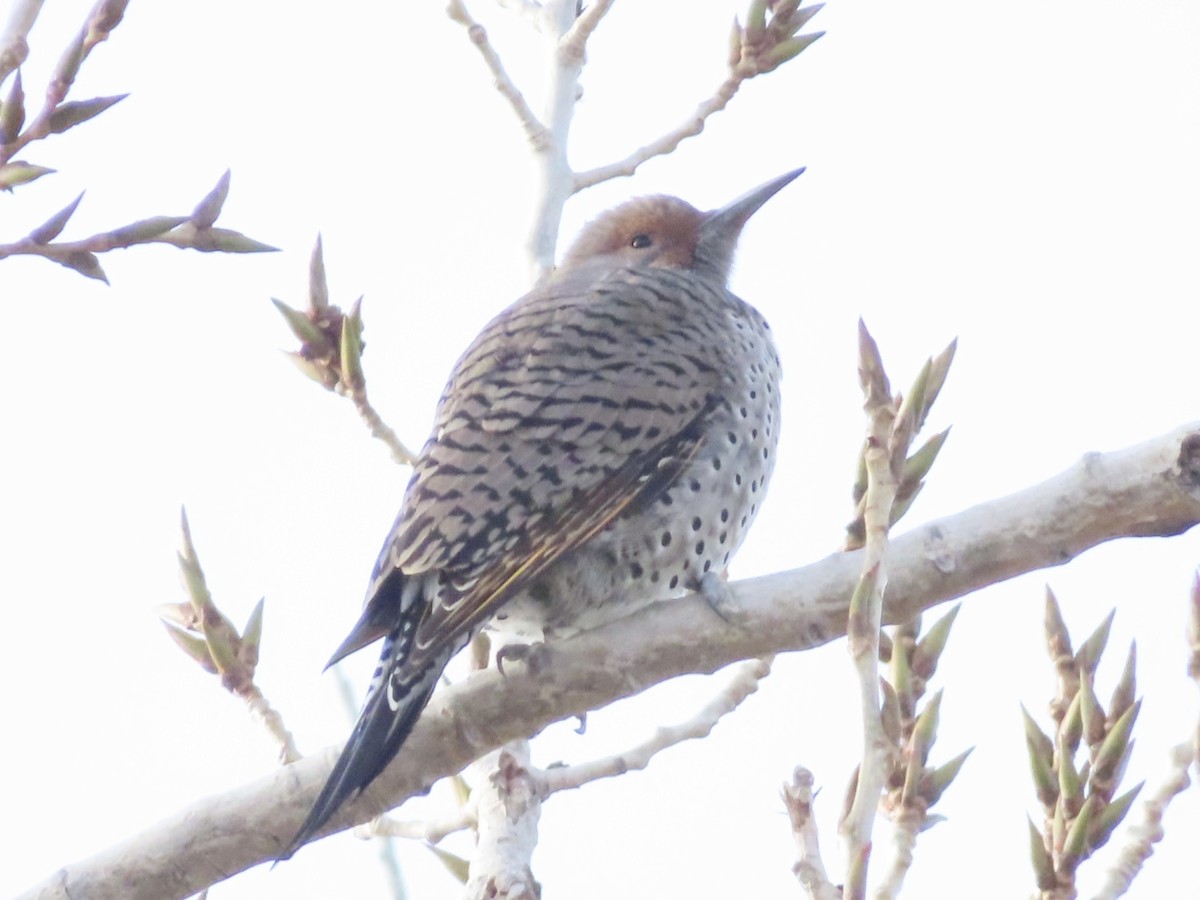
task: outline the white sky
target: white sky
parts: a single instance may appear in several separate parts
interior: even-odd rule
[[[86,64],[73,97],[132,92],[114,111],[23,154],[60,172],[0,200],[0,240],[14,240],[87,188],[67,239],[154,214],[186,213],[228,166],[234,183],[221,221],[285,251],[242,259],[144,247],[103,257],[112,288],[35,259],[0,262],[8,376],[0,401],[5,463],[0,483],[0,585],[7,639],[0,666],[5,733],[0,789],[12,830],[0,875],[5,896],[197,799],[268,772],[273,752],[234,701],[163,636],[152,607],[182,597],[174,568],[178,506],[184,503],[217,602],[240,622],[260,596],[268,598],[260,683],[307,751],[343,739],[351,727],[322,663],[356,617],[366,576],[408,477],[364,431],[346,403],[306,382],[276,350],[294,345],[267,297],[303,303],[309,247],[320,230],[336,301],[366,295],[367,372],[374,402],[409,444],[421,444],[448,368],[480,326],[522,291],[530,173],[522,136],[470,44],[437,3],[207,3],[132,3],[127,19]],[[899,387],[956,334],[960,353],[930,426],[955,428],[910,523],[916,524],[1046,479],[1088,451],[1122,448],[1198,418],[1200,7],[1188,0],[1142,4],[1073,0],[1020,9],[938,0],[917,5],[835,0],[812,23],[830,33],[799,60],[747,88],[697,141],[569,204],[563,234],[632,193],[669,192],[710,208],[799,163],[809,171],[763,209],[747,230],[732,286],[772,320],[786,365],[784,441],[771,499],[732,571],[737,578],[793,567],[828,554],[840,539],[860,423],[854,321],[864,315]],[[1056,589],[1079,641],[1114,604],[1119,609],[1100,693],[1106,699],[1130,638],[1138,638],[1144,708],[1129,783],[1158,774],[1167,748],[1196,730],[1197,693],[1185,676],[1184,599],[1200,550],[1198,534],[1104,546],[1063,569],[1021,578],[967,599],[937,682],[947,687],[935,761],[978,748],[938,810],[950,819],[922,837],[906,897],[1023,896],[1031,889],[1025,811],[1035,812],[1017,703],[1041,714],[1053,687],[1040,633],[1043,584]],[[798,762],[816,772],[827,864],[837,864],[833,824],[858,742],[850,668],[842,644],[779,660],[773,677],[707,740],[665,752],[649,770],[551,800],[534,869],[550,897],[794,896],[791,845],[777,790]],[[594,38],[570,154],[577,169],[607,163],[676,123],[720,81],[733,2],[619,3]],[[341,835],[212,889],[209,898],[382,896],[374,849]],[[585,759],[629,745],[658,724],[688,717],[716,687],[690,677],[591,716],[586,737],[556,726],[536,747],[539,762]],[[1194,789],[1168,813],[1168,839],[1130,896],[1146,898],[1193,892],[1200,806]],[[24,85],[31,99],[90,3],[52,0],[33,34]],[[533,88],[540,73],[532,37],[488,0],[473,0],[521,86]],[[399,848],[414,897],[456,897],[459,889],[421,846]],[[350,667],[361,687],[373,661],[367,652]]]

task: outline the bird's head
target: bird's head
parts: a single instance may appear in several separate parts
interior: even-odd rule
[[[660,195],[632,199],[604,213],[586,226],[565,256],[559,269],[568,270],[598,260],[608,261],[615,265],[632,266],[642,265],[705,270],[725,281],[729,274],[737,241],[746,222],[767,200],[804,171],[801,167],[767,182],[720,209],[704,212],[675,197]]]

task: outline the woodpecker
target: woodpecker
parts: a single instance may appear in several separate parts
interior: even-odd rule
[[[775,462],[780,420],[780,362],[769,328],[761,313],[726,289],[736,244],[745,223],[765,202],[804,171],[797,168],[758,187],[719,210],[703,212],[672,196],[631,199],[587,225],[555,271],[492,320],[458,360],[438,403],[432,433],[419,454],[397,517],[372,572],[361,617],[328,664],[383,638],[382,651],[360,718],[302,827],[277,859],[288,859],[321,829],[345,801],[365,789],[400,751],[448,662],[484,625],[550,636],[596,626],[642,605],[712,586],[738,549],[762,504]]]

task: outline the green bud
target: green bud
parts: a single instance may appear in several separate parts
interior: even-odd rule
[[[29,183],[45,175],[53,173],[57,170],[21,161],[13,161],[0,165],[0,191],[10,191],[13,187]]]
[[[183,651],[187,656],[200,665],[203,670],[210,674],[218,674],[218,670],[209,652],[207,643],[202,639],[163,622],[164,627],[170,637]]]
[[[55,261],[68,268],[78,272],[85,276],[108,284],[108,279],[100,264],[96,254],[86,251],[75,251],[60,258],[55,256]]]
[[[36,245],[43,246],[49,243],[60,234],[76,210],[84,194],[80,193],[74,200],[29,234],[29,239]]]
[[[1098,744],[1103,740],[1105,732],[1105,715],[1093,688],[1090,675],[1081,676],[1079,692],[1081,721],[1083,737],[1088,747],[1092,747]]]
[[[962,767],[975,748],[968,748],[948,762],[929,773],[922,779],[921,788],[921,795],[925,800],[928,809],[937,803],[945,791],[957,777]]]
[[[439,860],[459,883],[465,885],[468,880],[469,863],[459,856],[432,844],[426,843],[425,845]]]
[[[298,370],[308,377],[328,390],[333,390],[337,384],[337,377],[326,365],[315,362],[298,353],[286,352],[286,356],[295,364]]]
[[[1097,801],[1095,797],[1089,797],[1080,810],[1078,815],[1069,827],[1064,840],[1060,857],[1062,869],[1072,873],[1081,861],[1091,854],[1092,848],[1089,843],[1088,837],[1091,826],[1091,822]]]
[[[311,311],[318,312],[329,307],[329,293],[323,255],[323,240],[319,233],[310,258],[309,271],[309,303]]]
[[[1057,758],[1058,771],[1059,801],[1069,813],[1078,808],[1083,798],[1083,785],[1081,780],[1072,755],[1060,742]]]
[[[1046,848],[1043,836],[1029,819],[1031,859],[1038,888],[1043,891],[1049,891],[1057,885],[1053,863],[1049,853]]]
[[[760,38],[765,28],[767,4],[769,0],[751,0],[746,16],[746,29],[747,38],[752,41]]]
[[[1113,800],[1103,808],[1093,823],[1089,837],[1089,843],[1091,847],[1098,849],[1106,844],[1114,831],[1124,819],[1144,785],[1144,780],[1121,796]]]
[[[914,651],[912,665],[914,672],[927,681],[935,674],[940,657],[946,646],[950,632],[962,604],[956,604],[945,614],[936,621],[918,643]]]
[[[1060,735],[1065,743],[1066,751],[1070,754],[1074,754],[1079,745],[1083,730],[1080,692],[1077,690],[1060,726]]]
[[[134,244],[147,242],[188,221],[187,217],[156,216],[137,221],[114,230],[110,235],[118,246],[129,246]]]
[[[25,120],[25,99],[22,84],[21,74],[18,69],[8,96],[0,107],[0,145],[13,142],[19,135]]]
[[[956,352],[957,339],[954,339],[939,355],[933,358],[926,389],[926,410],[931,408],[944,385]]]
[[[881,724],[885,735],[893,746],[899,745],[901,738],[901,713],[896,691],[888,681],[881,679],[881,686],[883,697],[881,708]]]
[[[348,388],[354,391],[361,390],[364,385],[364,377],[361,362],[361,356],[363,347],[361,339],[361,297],[355,304],[350,315],[343,318],[341,332],[339,356],[342,382]]]
[[[288,327],[305,348],[315,355],[325,356],[333,349],[326,336],[316,324],[305,314],[292,308],[276,298],[271,298],[272,303],[285,319]]]
[[[196,249],[233,253],[245,253],[278,252],[279,248],[260,242],[234,230],[213,227],[202,232],[210,237],[210,245],[203,247],[197,246]]]
[[[1057,663],[1059,656],[1072,656],[1070,636],[1063,618],[1060,606],[1051,588],[1047,584],[1045,602],[1044,629],[1051,662]]]
[[[260,598],[253,609],[242,632],[240,644],[240,657],[243,663],[252,670],[256,667],[258,661],[262,635],[265,598]]]
[[[1141,702],[1139,699],[1116,721],[1103,742],[1095,758],[1093,769],[1093,779],[1102,782],[1112,779],[1130,741],[1132,730],[1140,709]]]
[[[1131,641],[1129,650],[1121,676],[1111,698],[1108,714],[1110,724],[1118,719],[1133,704],[1136,694],[1136,641]]]
[[[210,228],[217,219],[228,195],[230,185],[231,171],[227,169],[219,179],[214,188],[197,204],[190,218],[197,229],[202,230]]]
[[[128,94],[93,98],[87,100],[67,102],[59,105],[51,115],[49,119],[48,126],[50,133],[62,133],[100,114],[117,103],[126,98]]]
[[[1075,658],[1080,670],[1093,675],[1107,642],[1116,610],[1114,608],[1080,647]]]
[[[1049,738],[1043,733],[1023,705],[1021,707],[1024,719],[1027,750],[1036,793],[1040,802],[1048,809],[1052,808],[1057,801],[1059,796],[1057,779],[1053,770],[1053,745]]]
[[[901,483],[910,483],[919,482],[927,476],[950,432],[950,427],[930,438],[913,454],[906,459],[901,479]]]

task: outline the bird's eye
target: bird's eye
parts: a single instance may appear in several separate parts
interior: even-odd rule
[[[646,234],[637,234],[632,239],[630,244],[633,249],[644,249],[649,247],[653,244],[651,237]]]

